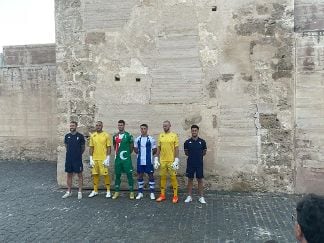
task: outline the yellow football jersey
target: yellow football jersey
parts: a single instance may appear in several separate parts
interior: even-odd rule
[[[93,147],[93,160],[106,160],[107,148],[111,146],[111,138],[109,134],[105,132],[101,132],[101,133],[96,132],[92,134],[91,133],[89,146],[92,147]]]
[[[160,148],[160,161],[167,162],[173,162],[175,157],[175,148],[179,146],[179,140],[177,134],[172,132],[168,132],[170,133],[161,133],[159,136],[158,141],[158,145]]]

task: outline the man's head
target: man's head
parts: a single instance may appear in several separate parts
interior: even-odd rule
[[[78,123],[75,121],[71,121],[70,124],[70,132],[76,132],[76,127],[77,129]]]
[[[324,197],[313,194],[310,194],[305,196],[302,200],[297,203],[296,212],[297,210],[297,222],[295,226],[295,232],[296,238],[299,242],[316,243],[324,243]]]
[[[148,125],[146,124],[142,124],[141,126],[140,124],[140,129],[142,137],[143,136],[147,136],[148,130]]]
[[[98,132],[102,132],[103,124],[103,122],[101,121],[97,121],[96,124],[96,131]]]
[[[124,132],[125,128],[125,121],[123,120],[119,120],[118,123],[118,128],[119,132]]]
[[[170,130],[171,125],[170,121],[167,120],[163,122],[163,128],[164,132],[169,132]]]
[[[192,125],[191,128],[191,133],[193,138],[199,137],[198,136],[199,130],[199,126],[196,125]]]

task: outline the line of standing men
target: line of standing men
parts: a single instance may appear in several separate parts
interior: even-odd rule
[[[133,150],[137,155],[138,194],[136,199],[140,199],[144,197],[143,193],[144,181],[143,177],[145,172],[149,177],[150,199],[155,200],[154,189],[155,191],[154,169],[157,170],[160,166],[161,187],[160,185],[161,192],[156,201],[160,202],[166,200],[166,190],[167,174],[169,174],[173,190],[173,194],[172,203],[178,203],[178,184],[176,176],[179,168],[179,140],[176,133],[170,132],[171,124],[168,120],[163,122],[163,132],[159,134],[157,145],[154,138],[148,135],[148,125],[144,124],[140,125],[141,135],[134,140],[131,134],[125,131],[125,120],[118,120],[118,132],[112,137],[115,154],[114,164],[115,168],[115,191],[111,199],[117,199],[120,195],[121,174],[126,174],[130,193],[128,198],[135,199],[134,190],[133,169],[131,157]],[[87,196],[91,198],[98,195],[99,180],[102,175],[106,188],[106,197],[111,198],[109,170],[111,151],[111,139],[109,134],[103,131],[103,123],[99,120],[96,124],[96,132],[91,134],[89,144],[90,164],[93,181],[93,191]],[[191,138],[184,143],[184,149],[185,153],[188,157],[187,162],[186,176],[188,177],[188,195],[185,201],[187,203],[192,202],[192,192],[193,180],[196,175],[198,183],[199,202],[205,204],[206,202],[203,196],[203,157],[206,153],[207,149],[206,142],[202,139],[198,137],[199,128],[196,124],[191,127]],[[78,199],[82,199],[82,184],[83,178],[82,173],[83,169],[82,154],[85,149],[85,141],[84,136],[76,131],[77,127],[77,122],[72,121],[70,124],[70,133],[66,134],[64,141],[66,150],[65,172],[67,172],[67,191],[62,198],[66,198],[72,196],[71,190],[73,173],[78,174],[79,189],[78,194]]]

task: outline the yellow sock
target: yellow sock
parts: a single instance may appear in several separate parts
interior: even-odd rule
[[[99,175],[93,175],[93,179],[94,189],[95,192],[98,192],[99,180],[99,178],[100,180]]]
[[[105,175],[104,177],[104,181],[106,186],[107,191],[110,191],[110,179],[109,175]]]
[[[161,194],[165,195],[166,183],[166,176],[161,176],[161,189],[160,187],[161,191]]]
[[[170,176],[171,182],[173,188],[174,196],[178,196],[178,184],[177,179],[175,175],[171,175],[173,176]]]

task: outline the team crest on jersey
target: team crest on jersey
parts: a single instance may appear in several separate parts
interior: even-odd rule
[[[124,150],[120,152],[119,156],[121,160],[127,160],[127,157],[124,156],[125,152],[126,153],[128,152]]]

